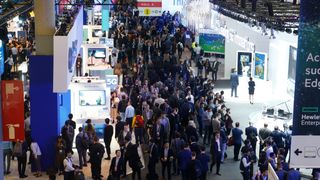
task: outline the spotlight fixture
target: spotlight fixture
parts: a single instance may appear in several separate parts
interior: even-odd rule
[[[293,34],[298,35],[299,31],[298,33],[298,29],[294,29],[296,30],[293,30]]]

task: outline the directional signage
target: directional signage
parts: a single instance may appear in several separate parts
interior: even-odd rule
[[[161,16],[162,14],[162,0],[138,0],[137,5],[137,7],[139,11],[139,16]]]
[[[320,166],[320,119],[320,45],[319,41],[320,37],[320,26],[318,25],[320,21],[318,17],[320,17],[320,1],[301,1],[300,8],[300,21],[297,56],[296,73],[294,104],[293,125],[291,149],[291,156],[290,163],[291,167],[296,167],[319,168]]]

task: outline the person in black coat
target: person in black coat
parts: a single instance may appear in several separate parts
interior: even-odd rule
[[[157,147],[162,147],[163,143],[164,143],[164,139],[166,136],[164,126],[165,125],[161,124],[160,117],[158,117],[156,123],[153,127],[153,134],[152,138],[156,141],[154,142],[159,146]]]
[[[197,143],[195,137],[193,136],[191,136],[190,141],[190,149],[191,151],[196,153],[197,157],[199,156],[201,152],[199,144]]]
[[[21,178],[25,178],[29,176],[25,175],[26,166],[27,160],[27,155],[28,145],[26,141],[21,141],[18,143],[22,143],[22,153],[21,155],[17,157],[18,161],[18,165],[19,177]]]
[[[118,138],[121,131],[123,131],[125,123],[124,121],[121,121],[121,116],[117,116],[117,119],[116,117],[117,122],[115,126],[115,138],[117,139]]]
[[[110,146],[113,134],[113,126],[108,123],[110,123],[110,119],[108,118],[105,119],[106,126],[104,128],[104,141],[106,149],[106,150],[108,157],[104,159],[108,160],[112,159],[110,157],[111,151]]]
[[[132,172],[132,180],[135,180],[135,176],[137,173],[138,179],[139,180],[141,180],[141,171],[142,165],[139,154],[138,153],[138,145],[136,144],[132,144],[131,139],[132,138],[126,137],[125,136],[126,146],[125,158],[129,163],[130,168],[131,166]]]
[[[256,146],[258,133],[257,132],[257,128],[253,127],[253,123],[251,122],[249,122],[249,128],[248,126],[245,130],[245,133],[247,137],[247,140],[249,140],[252,146],[254,152],[256,155]]]
[[[186,134],[188,139],[186,140],[190,141],[192,136],[195,138],[195,142],[198,142],[199,136],[198,138],[197,130],[196,130],[194,121],[189,121],[189,124],[186,129]]]
[[[212,169],[215,164],[216,164],[216,174],[220,176],[221,176],[220,172],[221,156],[222,156],[221,149],[221,142],[220,133],[216,133],[214,137],[212,138],[210,150],[212,159],[212,162],[210,168],[210,172],[212,172]]]
[[[113,157],[111,161],[110,170],[109,168],[109,173],[114,179],[115,180],[120,180],[120,176],[123,172],[123,164],[124,162],[122,157],[121,156],[121,152],[120,150],[116,150],[116,157]]]
[[[153,139],[151,139],[150,142],[149,157],[148,170],[149,174],[151,177],[155,177],[156,173],[155,167],[156,169],[156,164],[158,163],[159,159],[159,151],[158,147],[155,143]]]
[[[103,145],[99,143],[99,140],[95,135],[93,144],[90,146],[89,151],[91,167],[92,178],[95,180],[101,180],[101,177],[103,177],[101,174],[101,161],[105,152],[104,147]]]
[[[165,172],[167,168],[167,170],[168,180],[171,180],[171,163],[173,160],[173,152],[171,148],[169,148],[169,144],[170,143],[166,142],[163,147],[161,151],[161,156],[162,172],[162,176],[164,180],[165,176]]]

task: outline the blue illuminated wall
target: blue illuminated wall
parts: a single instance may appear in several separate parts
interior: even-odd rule
[[[42,154],[42,166],[43,170],[47,170],[49,168],[54,167],[55,155],[55,150],[54,146],[56,139],[60,132],[61,123],[67,119],[67,115],[70,111],[70,91],[62,94],[53,93],[53,56],[31,56],[29,69],[30,75],[30,87],[31,109],[31,122],[32,136],[38,143],[40,147]]]

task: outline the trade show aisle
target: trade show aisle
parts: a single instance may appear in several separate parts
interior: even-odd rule
[[[260,96],[257,96],[256,103],[252,104],[249,103],[247,92],[247,88],[239,88],[239,98],[234,98],[230,97],[230,89],[226,86],[227,84],[218,82],[214,92],[217,92],[224,89],[226,95],[225,100],[228,107],[230,107],[232,115],[234,122],[240,122],[240,126],[243,131],[248,125],[250,118],[249,118],[252,113],[257,113],[263,110],[265,105],[269,106],[282,102],[283,98],[272,96],[268,96],[263,99],[257,98]],[[221,172],[222,176],[215,175],[214,171],[208,175],[207,179],[213,178],[217,180],[226,180],[224,179],[241,180],[242,178],[239,168],[239,162],[235,162],[232,158],[233,158],[233,147],[228,147],[227,153],[228,157],[225,161],[221,166]],[[18,176],[17,165],[17,160],[13,160],[11,166],[11,174],[5,177],[6,180],[16,180]],[[103,159],[102,168],[102,174],[105,180],[107,178],[110,163],[111,162]],[[90,164],[83,169],[86,179],[91,179]],[[118,149],[118,145],[115,139],[113,139],[111,148],[112,152],[112,157],[114,157],[114,150]],[[30,165],[28,165],[26,173],[29,175],[28,180],[35,179],[35,178],[30,172]],[[142,153],[140,149],[140,154],[144,156],[146,161],[145,164],[149,163],[148,162],[147,153]],[[142,178],[143,180],[147,172],[147,168],[142,169]],[[157,166],[157,171],[160,176],[161,174],[161,166],[159,162]],[[76,152],[73,157],[74,157],[74,163],[77,164],[78,162],[78,157]],[[49,179],[45,174],[40,178],[36,178],[40,180]],[[175,180],[181,179],[181,176],[172,176],[172,179]],[[310,174],[310,171],[302,170],[306,174]],[[58,180],[63,179],[63,176],[58,176],[57,178]],[[131,180],[131,174],[126,178]],[[245,136],[242,137],[245,138]]]

